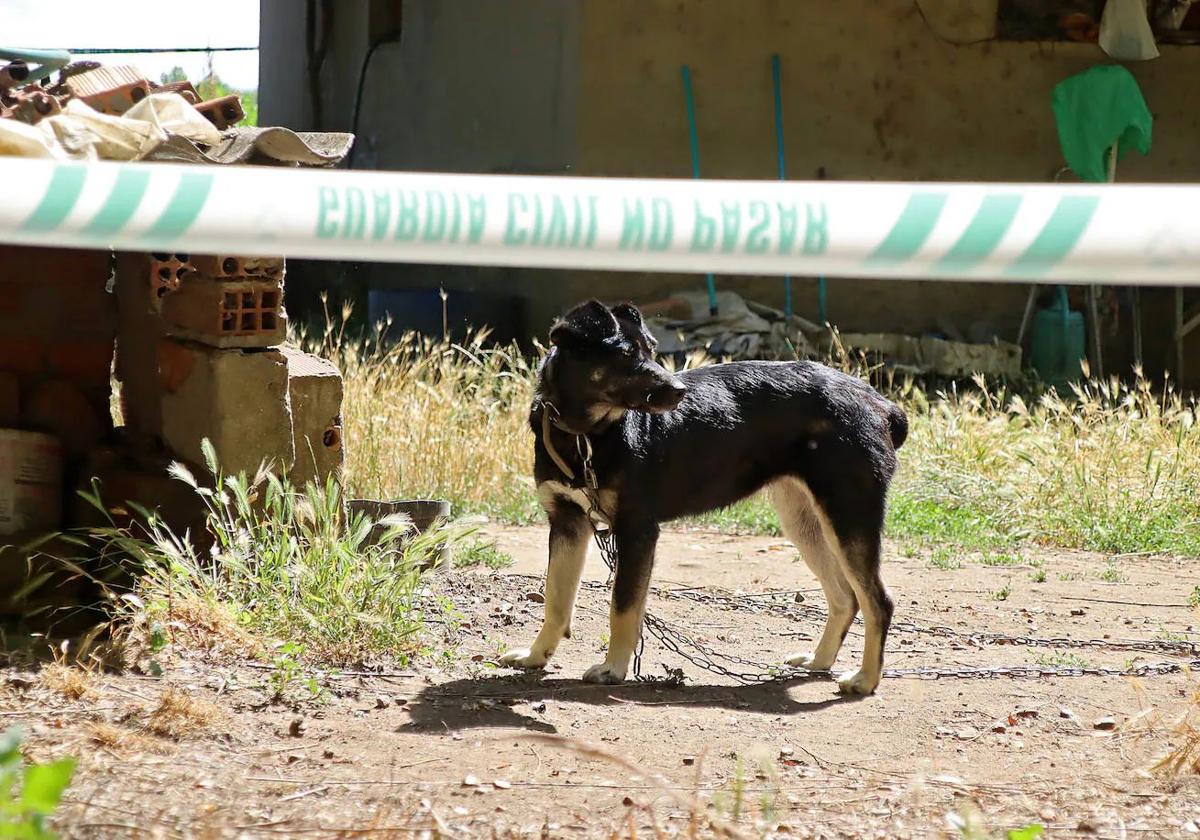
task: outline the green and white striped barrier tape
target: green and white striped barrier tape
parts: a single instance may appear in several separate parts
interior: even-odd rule
[[[102,163],[86,164],[0,158],[0,243],[372,261],[738,274],[1192,285],[1200,279],[1200,190],[1199,186],[697,181],[464,175]]]

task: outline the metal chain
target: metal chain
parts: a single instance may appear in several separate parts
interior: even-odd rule
[[[647,611],[644,618],[644,627],[665,649],[702,669],[747,685],[789,681],[808,677],[817,672],[786,666],[774,666],[726,653],[721,653],[683,633],[664,620]],[[1189,661],[1159,662],[1120,668],[1093,666],[984,666],[885,668],[882,676],[890,678],[945,679],[1077,677],[1082,676],[1122,676],[1147,677],[1200,669],[1200,657]],[[891,629],[948,638],[966,639],[977,643],[1037,647],[1091,648],[1200,656],[1200,644],[1188,641],[1104,639],[1080,640],[1063,637],[1046,638],[989,633],[970,633],[943,626],[925,627],[909,622],[896,622]],[[637,681],[682,684],[684,677],[681,669],[671,669],[664,665],[665,677],[654,677],[641,674],[645,637],[643,632],[634,651],[632,670]],[[666,590],[657,594],[722,606],[728,609],[747,609],[737,598],[692,590],[673,592]],[[595,540],[612,580],[617,560],[616,544],[611,528],[596,527]],[[746,596],[767,602],[757,605],[768,611],[794,618],[801,614],[824,617],[824,610],[806,605],[784,604],[757,596]],[[725,666],[722,661],[753,670],[739,670]]]
[[[1076,639],[1065,637],[1042,637],[963,631],[946,626],[937,625],[928,627],[909,622],[892,622],[888,632],[911,633],[958,639],[982,645],[986,644],[1052,648],[1101,649],[1200,657],[1200,642],[1184,640]],[[754,598],[756,605],[767,611],[793,619],[825,619],[825,611],[810,605],[772,601],[773,593],[737,597],[690,590],[677,591],[665,590],[658,593],[662,597],[685,599],[733,610],[749,609],[740,602]],[[862,625],[861,618],[855,618],[855,624]]]
[[[1200,670],[1200,642],[1157,640],[1099,639],[1082,640],[1059,637],[1016,636],[999,633],[969,633],[945,626],[924,627],[911,622],[894,622],[889,630],[965,640],[979,646],[986,644],[1079,649],[1098,649],[1160,653],[1196,657],[1188,661],[1162,662],[1121,668],[1086,666],[913,667],[884,669],[883,676],[936,680],[944,678],[1032,678],[1078,676],[1149,676],[1176,673],[1185,670]],[[813,673],[806,669],[766,664],[731,654],[717,652],[647,611],[644,616],[644,629],[666,649],[699,668],[744,684],[759,684],[807,678]],[[618,552],[612,520],[599,503],[599,483],[592,465],[592,446],[586,435],[576,436],[576,448],[583,465],[583,490],[590,506],[586,513],[593,525],[595,542],[609,571],[607,590],[616,571]],[[693,590],[667,591],[658,594],[714,605],[726,609],[746,609],[745,600],[755,598],[757,607],[791,618],[826,618],[825,612],[816,607],[776,601],[768,594],[738,598]],[[666,677],[652,677],[641,674],[646,632],[641,633],[634,651],[632,669],[636,681],[681,684],[684,679],[683,671],[664,666]],[[729,668],[723,662],[751,670]]]

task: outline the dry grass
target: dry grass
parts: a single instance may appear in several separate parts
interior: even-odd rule
[[[337,362],[345,377],[344,409],[348,483],[356,494],[370,498],[449,498],[461,508],[523,522],[537,515],[531,479],[531,451],[527,415],[533,392],[533,365],[514,348],[487,349],[485,333],[459,345],[406,336],[390,344],[381,330],[357,344],[331,328],[314,349]]]
[[[953,392],[930,399],[913,390],[904,401],[913,420],[910,440],[902,454],[903,468],[896,487],[899,519],[894,513],[892,524],[916,533],[958,528],[967,541],[996,542],[1031,540],[1045,544],[1117,553],[1200,554],[1200,510],[1194,502],[1200,492],[1200,428],[1196,427],[1197,406],[1169,390],[1157,391],[1141,377],[1131,383],[1086,381],[1067,398],[1049,392],[1032,401],[1001,389],[981,387],[968,393]]]
[[[43,687],[71,700],[80,700],[92,695],[95,691],[93,674],[86,670],[56,661],[43,667],[39,673],[39,679]]]
[[[1200,775],[1200,684],[1194,686],[1189,701],[1183,710],[1167,726],[1167,736],[1171,745],[1165,754],[1153,763],[1151,770],[1155,773],[1169,777],[1174,777],[1186,774]]]
[[[204,731],[221,718],[221,712],[213,703],[194,696],[171,686],[161,696],[157,705],[149,714],[145,727],[147,731],[159,736],[177,739],[198,734]]]
[[[146,753],[163,754],[165,750],[162,741],[129,728],[102,721],[89,723],[85,729],[89,748],[99,748],[118,755],[125,756]]]
[[[132,651],[153,653],[168,635],[173,643],[184,649],[206,652],[211,658],[232,657],[259,657],[267,650],[263,639],[249,632],[223,603],[203,598],[193,592],[179,591],[166,598],[151,599],[150,603],[140,602],[133,605],[134,609],[127,611],[131,621],[119,628],[123,641]]]
[[[910,414],[911,431],[893,493],[889,529],[894,536],[985,547],[1028,542],[1117,553],[1200,554],[1200,436],[1196,403],[1138,377],[1131,383],[1089,380],[1070,394],[1020,394],[979,381],[971,390],[952,389],[932,396],[843,356],[837,366],[869,376]],[[463,346],[408,337],[389,345],[381,330],[358,344],[331,328],[313,348],[336,361],[344,372],[348,481],[356,494],[379,498],[434,495],[451,499],[462,512],[481,512],[519,523],[539,516],[529,477],[532,440],[526,421],[536,367],[513,348],[487,349],[479,335]],[[750,501],[707,518],[717,528],[771,533],[777,526],[765,502]]]

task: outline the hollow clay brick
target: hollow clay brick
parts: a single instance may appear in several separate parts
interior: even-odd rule
[[[164,329],[168,335],[200,342],[215,347],[268,347],[281,344],[286,339],[286,317],[282,303],[282,286],[278,281],[265,278],[247,278],[236,280],[214,280],[202,277],[192,277],[182,284],[179,289],[164,298],[162,304]]]

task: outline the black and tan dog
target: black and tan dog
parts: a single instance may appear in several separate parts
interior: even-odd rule
[[[655,342],[634,305],[622,304],[610,308],[593,300],[576,307],[550,330],[551,350],[542,363],[530,421],[535,437],[535,479],[550,525],[544,625],[531,647],[505,653],[504,663],[527,668],[543,667],[564,637],[568,637],[592,525],[588,510],[597,507],[611,524],[619,553],[610,614],[610,643],[605,661],[586,670],[584,681],[613,684],[623,680],[640,634],[660,523],[717,509],[766,487],[784,530],[821,583],[828,602],[828,620],[814,653],[790,656],[786,663],[818,671],[831,669],[855,615],[861,609],[866,627],[863,667],[838,679],[842,692],[868,694],[877,688],[893,605],[880,576],[880,544],[888,486],[897,465],[895,452],[908,434],[905,413],[860,380],[813,362],[736,362],[703,367],[674,375],[654,361]],[[596,490],[587,491],[593,474]]]

